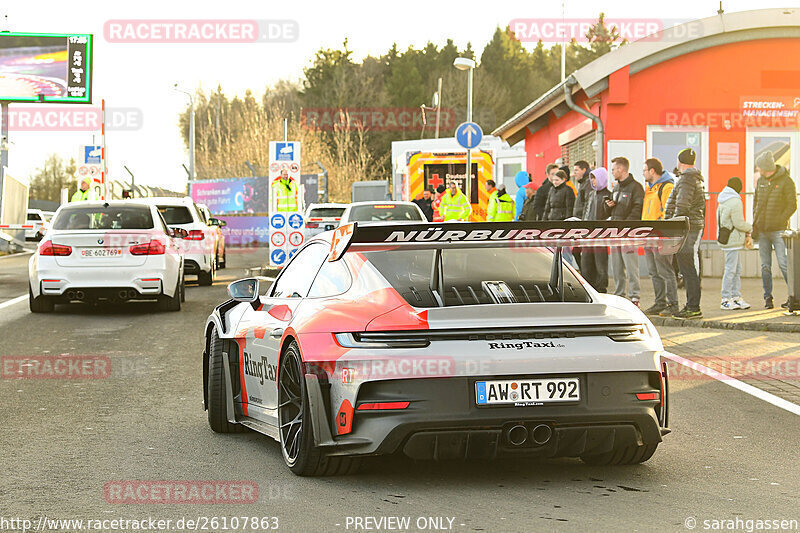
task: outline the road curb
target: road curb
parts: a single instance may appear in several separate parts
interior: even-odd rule
[[[733,330],[741,330],[767,332],[779,332],[800,333],[800,321],[796,324],[776,323],[772,323],[756,321],[750,322],[729,322],[714,320],[685,320],[668,317],[649,317],[652,323],[657,326],[672,327],[688,327]]]

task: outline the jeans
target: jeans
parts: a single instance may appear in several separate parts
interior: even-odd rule
[[[725,262],[724,271],[722,279],[722,284],[721,295],[722,299],[741,298],[741,273],[742,267],[739,249],[724,249]]]
[[[687,299],[686,309],[696,311],[700,310],[700,300],[701,294],[700,279],[696,268],[698,250],[702,229],[690,229],[688,233],[687,238],[683,245],[676,255],[680,272],[684,279]]]
[[[571,266],[577,270],[580,270],[577,262],[575,258],[572,253],[572,247],[563,247],[562,250],[562,256]]]
[[[649,248],[645,248],[645,256],[649,273],[653,284],[655,295],[655,304],[659,306],[667,306],[678,305],[677,286],[677,279],[672,266],[672,255],[663,255],[659,253],[657,249]]]
[[[772,249],[774,248],[778,264],[784,279],[788,285],[786,247],[782,237],[782,231],[760,233],[758,239],[761,268],[762,283],[764,291],[764,299],[771,298],[773,289],[772,276]]]
[[[638,300],[640,295],[640,281],[638,251],[637,247],[626,247],[622,248],[612,248],[611,255],[613,275],[615,282],[614,295],[626,297],[626,280],[627,282],[627,297],[632,300]]]
[[[581,251],[581,275],[595,290],[601,293],[606,293],[608,286],[608,248],[604,247],[594,247],[588,248],[584,247]]]

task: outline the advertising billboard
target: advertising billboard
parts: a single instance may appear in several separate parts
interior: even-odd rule
[[[264,216],[224,216],[219,218],[223,220],[228,224],[222,228],[222,232],[225,237],[225,245],[231,247],[242,247],[267,246],[269,232],[268,225],[268,217]]]
[[[248,214],[267,213],[269,209],[267,183],[267,178],[254,177],[249,178],[231,178],[207,180],[196,180],[191,183],[191,197],[196,203],[205,204],[213,214]]]
[[[49,34],[0,32],[0,100],[14,102],[83,103],[91,103],[92,59],[92,34]]]

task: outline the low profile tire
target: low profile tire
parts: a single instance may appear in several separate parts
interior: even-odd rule
[[[159,296],[158,300],[159,310],[169,312],[173,312],[180,311],[182,298],[181,297],[182,288],[181,290],[182,282],[179,280],[176,285],[175,291],[172,297],[163,294]]]
[[[227,418],[227,394],[224,371],[223,340],[218,337],[216,328],[213,328],[211,333],[209,355],[208,382],[207,386],[208,392],[208,408],[207,412],[209,425],[215,433],[242,433],[247,429],[239,424],[229,422]]]
[[[181,271],[180,292],[180,299],[181,303],[185,302],[186,294],[185,274]]]
[[[629,465],[643,463],[652,457],[656,450],[658,444],[647,444],[649,445],[620,447],[609,452],[602,454],[586,456],[582,456],[580,460],[589,465]]]
[[[334,456],[327,456],[315,445],[310,415],[308,398],[299,349],[296,342],[292,342],[284,353],[280,365],[278,388],[278,418],[281,450],[285,463],[293,473],[299,476],[325,476],[349,474],[356,472],[360,463],[359,458]]]
[[[29,285],[29,308],[31,312],[36,313],[46,313],[53,312],[54,308],[54,302],[49,298],[42,295],[34,297],[32,293],[32,290]]]

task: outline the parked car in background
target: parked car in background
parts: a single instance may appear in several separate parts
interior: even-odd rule
[[[34,229],[25,229],[25,237],[26,241],[33,241],[41,239],[42,235],[46,232],[49,226],[49,220],[44,211],[37,209],[28,209],[27,211],[26,224],[34,224]]]
[[[81,202],[63,205],[57,212],[52,225],[29,261],[29,307],[33,313],[52,312],[56,304],[67,304],[74,301],[90,303],[101,302],[125,302],[131,300],[158,300],[160,309],[167,311],[179,311],[184,297],[183,262],[180,240],[187,235],[185,230],[169,228],[154,206],[138,202],[112,201],[108,202]]]
[[[217,270],[226,268],[226,260],[225,237],[221,228],[226,226],[226,221],[213,217],[208,207],[204,204],[196,204],[203,219],[209,227],[214,239],[214,255]]]
[[[310,238],[322,232],[334,229],[339,226],[340,219],[348,204],[332,203],[315,203],[308,206],[304,216],[306,231],[306,238]]]
[[[151,197],[140,199],[145,203],[156,206],[170,228],[178,228],[186,230],[188,234],[183,243],[183,251],[185,258],[184,268],[186,274],[197,276],[198,283],[203,286],[210,286],[214,281],[216,269],[214,231],[203,218],[197,206],[190,197]]]
[[[425,215],[417,205],[411,202],[373,201],[367,202],[357,202],[350,204],[342,215],[340,225],[344,225],[353,222],[382,222],[405,223],[428,223]]]

